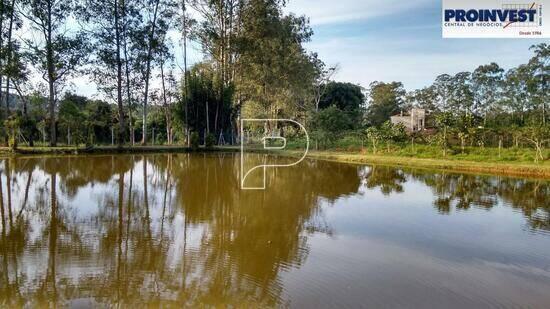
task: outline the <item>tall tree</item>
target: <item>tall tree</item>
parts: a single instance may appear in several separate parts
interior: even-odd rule
[[[452,77],[446,73],[441,75],[437,76],[433,85],[435,93],[436,93],[438,102],[437,101],[438,109],[444,112],[448,110],[449,100],[452,91],[451,87],[452,81]]]
[[[187,80],[187,94],[180,103],[179,111],[180,120],[184,115],[180,112],[184,112],[187,107],[189,116],[188,123],[189,128],[196,132],[209,132],[210,121],[213,116],[208,107],[214,103],[216,90],[213,83],[214,71],[212,63],[197,63],[189,70]],[[182,108],[182,103],[185,106]]]
[[[161,105],[165,116],[166,136],[168,144],[173,144],[173,129],[174,131],[173,122],[173,104],[175,100],[176,92],[176,81],[173,73],[171,64],[174,56],[170,54],[170,49],[165,46],[159,53],[159,62],[161,85]],[[164,43],[165,39],[162,39],[161,42]]]
[[[529,82],[528,87],[532,102],[536,105],[541,112],[541,124],[546,125],[547,124],[546,120],[548,111],[546,110],[550,95],[550,44],[542,43],[537,45],[532,46],[531,49],[535,54],[530,60],[527,65],[531,72],[531,78]]]
[[[317,71],[316,77],[314,81],[313,96],[315,107],[315,112],[319,112],[321,99],[324,94],[328,84],[329,84],[332,77],[337,72],[338,68],[337,66],[327,68],[325,63],[320,59],[319,59],[317,54],[313,53],[311,56],[312,63]]]
[[[83,33],[75,31],[67,31],[69,17],[73,15],[75,6],[73,1],[59,0],[23,0],[26,7],[25,15],[30,22],[33,28],[38,34],[37,39],[29,42],[33,52],[32,58],[48,85],[48,107],[50,127],[50,146],[56,146],[57,142],[56,121],[56,107],[57,97],[61,88],[66,79],[75,73],[80,65],[85,61],[88,54],[86,41]]]
[[[142,117],[142,144],[147,144],[147,107],[149,95],[149,91],[151,70],[151,62],[152,64],[155,48],[156,30],[158,26],[157,21],[161,0],[154,0],[152,1],[148,1],[148,5],[146,7],[146,13],[148,14],[149,18],[145,26],[145,31],[147,35],[146,41],[146,50],[144,62],[145,62],[145,73],[144,79],[145,87],[143,100]]]
[[[184,110],[185,116],[184,120],[185,126],[185,135],[188,147],[190,146],[189,131],[189,108],[186,99],[189,91],[188,86],[188,74],[187,51],[187,43],[190,30],[193,22],[189,17],[187,11],[187,0],[181,0],[181,31],[182,35],[183,55],[183,83],[184,83],[182,91],[185,105]]]
[[[8,20],[7,39],[7,44],[5,58],[6,56],[6,68],[3,73],[6,75],[6,97],[5,104],[7,117],[10,113],[10,75],[13,73],[11,69],[12,62],[13,44],[12,36],[13,34],[14,22],[16,18],[15,9],[15,0],[10,0],[12,1],[8,1],[7,5],[2,4],[2,9],[6,10]]]
[[[491,63],[491,64],[479,66],[471,75],[472,92],[474,96],[474,108],[483,118],[485,126],[487,123],[487,118],[489,110],[495,107],[497,102],[500,100],[504,70],[496,63]]]
[[[0,0],[0,51],[4,50],[3,49],[4,43],[3,37],[4,39],[4,25],[6,8],[5,4],[6,0]],[[3,100],[2,101],[3,95],[3,93],[1,85],[3,84],[3,74],[0,74],[0,113],[1,111],[1,107]],[[0,72],[4,71],[3,70],[4,64],[3,57],[0,56]],[[7,119],[8,115],[6,115]],[[2,120],[1,116],[0,120]]]
[[[525,112],[527,111],[529,106],[528,101],[528,88],[527,90],[528,81],[530,77],[526,65],[520,65],[519,67],[510,69],[506,74],[503,84],[503,93],[502,102],[507,110],[508,111],[519,116],[519,124],[523,126],[524,122]]]
[[[366,118],[369,124],[373,126],[379,126],[388,120],[393,115],[399,112],[402,108],[404,101],[405,91],[402,83],[398,82],[387,83],[381,82],[374,82],[370,84],[368,105]]]
[[[244,1],[238,0],[190,0],[190,5],[202,16],[202,21],[196,28],[194,33],[201,44],[203,51],[216,65],[217,76],[216,81],[216,98],[214,120],[214,131],[218,132],[219,120],[222,116],[224,100],[226,94],[226,90],[233,79],[234,72],[235,48],[234,41],[236,33],[236,24],[238,8]]]
[[[459,113],[470,115],[473,114],[475,105],[474,106],[474,101],[471,84],[471,72],[460,72],[450,78],[450,92],[448,95],[448,106],[452,108],[452,112],[456,114]]]
[[[294,117],[303,111],[304,102],[313,102],[312,94],[315,80],[318,76],[319,71],[312,58],[304,49],[303,44],[309,41],[313,33],[306,18],[302,16],[288,15],[282,14],[282,1],[273,1],[253,0],[245,3],[242,9],[242,23],[239,35],[236,87],[241,96],[249,102],[259,107],[263,116],[269,118],[277,118],[285,115]]]
[[[406,102],[409,107],[419,107],[431,111],[436,111],[440,108],[437,103],[437,99],[438,95],[436,91],[436,88],[433,84],[432,86],[426,87],[412,91],[407,94]]]
[[[136,102],[142,95],[143,84],[142,67],[140,56],[143,49],[143,28],[144,18],[141,13],[144,5],[143,0],[120,0],[122,13],[122,29],[121,29],[123,53],[124,73],[124,84],[126,95],[128,114],[128,121],[130,133],[130,141],[133,146],[135,143],[135,120]]]
[[[21,15],[16,7],[17,1],[11,0],[4,4],[0,5],[4,9],[8,23],[6,31],[6,45],[3,50],[2,56],[5,61],[0,61],[2,64],[0,74],[6,77],[5,96],[5,103],[7,116],[9,116],[11,107],[10,104],[13,104],[13,97],[9,92],[14,89],[19,95],[24,106],[23,111],[25,118],[27,115],[25,104],[26,99],[22,98],[20,84],[28,82],[28,73],[25,59],[25,54],[21,50],[21,41],[16,38],[15,33],[22,28],[22,22]]]
[[[133,58],[130,53],[128,44],[131,44],[131,37],[132,30],[139,18],[138,10],[136,8],[135,1],[127,0],[121,0],[122,34],[122,43],[124,59],[124,72],[126,97],[128,108],[128,119],[131,145],[133,146],[135,142],[135,135],[133,113],[133,108],[132,83],[130,77],[130,69]]]
[[[84,4],[79,11],[82,18],[85,22],[94,39],[94,65],[91,71],[95,80],[103,91],[116,102],[118,109],[118,116],[117,143],[120,147],[125,139],[125,134],[126,130],[123,100],[123,85],[126,84],[126,89],[127,99],[130,100],[129,89],[129,76],[128,53],[127,45],[129,40],[128,36],[129,28],[134,25],[132,17],[137,16],[136,7],[139,1],[125,0],[112,0],[108,1],[90,0],[85,0]]]
[[[323,109],[333,105],[344,111],[359,110],[365,102],[365,97],[363,93],[363,89],[359,86],[351,83],[333,82],[329,82],[326,86],[324,90],[319,103],[319,107]]]

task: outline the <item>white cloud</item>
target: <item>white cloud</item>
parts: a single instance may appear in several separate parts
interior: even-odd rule
[[[295,13],[300,15],[304,14],[309,17],[312,25],[328,24],[333,23],[337,23],[355,20],[363,20],[375,17],[397,14],[415,8],[420,7],[432,1],[428,0],[416,0],[412,1],[394,0],[302,0],[290,0],[286,7],[285,11]]]

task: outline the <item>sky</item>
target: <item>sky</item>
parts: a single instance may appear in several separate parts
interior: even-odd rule
[[[495,62],[507,69],[528,61],[531,56],[530,45],[550,41],[529,39],[443,39],[441,32],[441,0],[291,0],[285,11],[308,16],[315,35],[307,46],[308,50],[318,52],[321,59],[329,66],[338,65],[339,69],[336,80],[357,83],[366,88],[373,81],[401,81],[407,90],[412,90],[426,86],[432,83],[436,76],[444,73],[453,74],[462,71],[472,71],[479,65]]]
[[[462,71],[472,71],[479,65],[495,62],[507,69],[528,61],[531,56],[529,46],[545,41],[530,39],[443,39],[441,33],[441,0],[289,0],[284,12],[308,16],[314,32],[312,39],[306,46],[309,52],[317,52],[322,60],[329,66],[337,65],[339,69],[333,80],[356,83],[366,88],[373,81],[401,81],[407,90],[414,90],[431,84],[436,76],[444,73],[453,74]],[[95,85],[83,76],[74,81],[73,90],[80,94],[92,96],[96,93]],[[195,44],[188,53],[190,64],[200,61],[202,57],[199,49]],[[182,67],[181,49],[178,42],[178,36],[174,33],[172,37],[176,51],[175,55],[177,64]]]

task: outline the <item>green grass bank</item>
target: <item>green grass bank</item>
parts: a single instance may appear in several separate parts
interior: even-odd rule
[[[396,147],[380,147],[376,154],[366,148],[362,150],[358,148],[346,149],[312,150],[308,151],[308,158],[315,159],[361,164],[372,164],[445,170],[470,173],[493,174],[508,176],[528,177],[535,178],[550,179],[550,160],[534,162],[534,151],[528,148],[508,149],[500,149],[500,157],[498,149],[488,148],[483,149],[475,147],[461,151],[451,151],[444,157],[442,151],[433,146],[419,145],[413,149]],[[272,152],[279,155],[296,157],[301,156],[302,152],[297,150],[283,150]],[[252,152],[265,152],[260,149],[253,149]]]

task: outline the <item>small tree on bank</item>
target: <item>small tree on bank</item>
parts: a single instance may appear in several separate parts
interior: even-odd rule
[[[19,132],[19,128],[20,122],[18,118],[14,116],[11,116],[11,117],[4,121],[4,126],[7,132],[6,131],[8,138],[8,145],[12,150],[16,150],[17,148],[17,140]]]
[[[366,132],[367,138],[371,141],[373,148],[373,154],[376,154],[377,152],[377,146],[379,142],[383,137],[383,136],[382,132],[377,128],[375,127],[371,127],[366,130]]]
[[[436,123],[439,131],[436,137],[437,144],[442,148],[444,157],[446,156],[449,149],[449,131],[453,124],[455,123],[454,118],[452,113],[448,112],[443,112],[436,116]]]
[[[382,136],[386,143],[388,153],[390,152],[391,144],[394,142],[398,143],[404,141],[407,137],[406,133],[405,128],[402,124],[392,124],[389,120],[382,125],[379,131],[380,131]]]
[[[550,142],[550,127],[546,126],[531,126],[533,127],[528,127],[524,129],[524,134],[523,138],[531,144],[532,144],[535,149],[535,158],[534,160],[536,164],[541,160],[545,161],[544,152],[544,148],[546,144]]]

